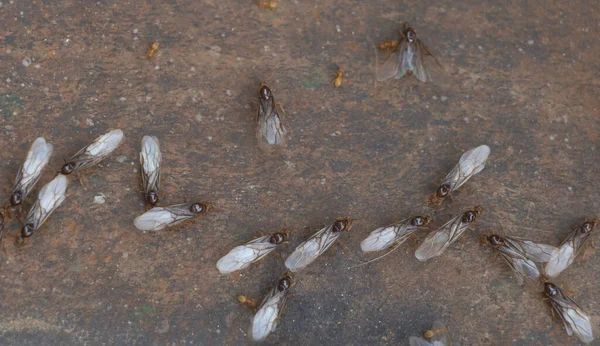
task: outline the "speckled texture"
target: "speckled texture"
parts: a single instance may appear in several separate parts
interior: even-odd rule
[[[0,344],[5,345],[184,345],[246,344],[252,312],[235,300],[239,293],[258,299],[270,289],[284,270],[282,257],[271,256],[252,268],[230,276],[220,276],[214,263],[235,245],[255,237],[255,231],[269,232],[286,227],[296,231],[281,254],[284,258],[305,238],[339,216],[358,218],[343,242],[296,276],[297,282],[276,332],[266,340],[271,344],[398,345],[430,326],[436,318],[444,320],[455,342],[462,345],[505,344],[573,344],[541,298],[541,287],[519,287],[504,263],[476,240],[490,229],[555,244],[585,218],[599,217],[599,35],[597,1],[530,1],[506,3],[495,1],[282,1],[276,10],[261,8],[251,1],[24,1],[0,0],[0,177],[8,190],[33,138],[43,136],[55,146],[55,155],[25,207],[67,158],[109,128],[122,128],[126,134],[123,145],[101,165],[81,175],[83,186],[73,180],[64,204],[22,248],[13,244],[19,225],[13,222],[4,243],[0,281]],[[492,149],[488,166],[435,215],[437,226],[463,208],[477,203],[486,208],[474,232],[468,232],[463,247],[458,241],[442,256],[423,264],[415,260],[411,241],[379,262],[349,270],[361,257],[359,243],[374,228],[413,214],[432,213],[424,201],[465,150],[486,142]],[[152,234],[136,231],[132,220],[144,211],[137,160],[142,135],[157,135],[163,152],[163,203],[181,203],[185,198],[211,200],[216,208],[186,227]],[[409,20],[450,71],[452,88],[419,83],[413,77],[375,84],[375,44],[396,37],[397,21]],[[290,134],[288,151],[266,156],[257,148],[254,122],[258,82],[270,78],[267,82],[287,112],[285,119]],[[583,267],[578,262],[558,279],[584,309],[593,313],[600,309],[600,258],[591,247]],[[338,64],[346,73],[341,88],[332,87]],[[147,47],[156,40],[161,46],[151,62],[145,58]],[[105,196],[105,204],[94,203],[94,196]]]

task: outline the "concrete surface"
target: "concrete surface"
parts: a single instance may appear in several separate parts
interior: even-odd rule
[[[597,1],[307,1],[282,1],[276,10],[258,7],[253,1],[34,1],[0,0],[0,176],[7,190],[35,136],[43,136],[55,146],[55,153],[34,194],[59,168],[64,159],[110,128],[123,128],[126,137],[122,146],[99,167],[82,175],[83,186],[72,182],[66,202],[22,248],[13,243],[20,225],[12,223],[4,244],[0,282],[0,345],[239,345],[248,343],[247,333],[252,312],[235,301],[238,293],[260,299],[284,270],[282,257],[271,256],[247,271],[220,277],[214,263],[235,245],[255,237],[256,231],[271,232],[287,226],[297,231],[281,254],[285,258],[304,238],[339,216],[358,218],[351,232],[340,237],[344,243],[297,275],[297,283],[276,332],[267,339],[268,344],[398,345],[429,328],[436,318],[445,321],[455,342],[461,345],[508,344],[523,345],[576,344],[552,318],[548,304],[540,299],[542,287],[518,287],[507,266],[476,240],[484,233],[502,228],[505,233],[556,244],[585,218],[599,217],[599,29]],[[362,258],[358,244],[374,228],[414,214],[432,213],[424,201],[464,151],[485,142],[493,149],[488,167],[434,215],[438,225],[463,208],[477,203],[487,208],[475,230],[437,259],[421,264],[414,257],[415,246],[408,243],[379,262],[348,270]],[[211,200],[217,208],[185,228],[151,234],[135,230],[132,219],[144,211],[137,160],[141,138],[148,133],[160,137],[163,153],[163,203],[179,203],[186,198]],[[375,44],[396,37],[397,21],[408,20],[451,72],[452,87],[418,83],[414,78],[374,83]],[[254,116],[258,82],[268,78],[276,99],[284,105],[290,138],[287,152],[266,156],[256,147]],[[598,252],[590,247],[586,261],[567,270],[558,281],[592,315],[600,308],[600,264]],[[337,63],[346,73],[341,88],[332,87]],[[161,45],[151,62],[143,56],[154,40]],[[93,203],[102,194],[106,203]]]

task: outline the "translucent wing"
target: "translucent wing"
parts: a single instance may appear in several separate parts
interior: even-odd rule
[[[299,245],[291,255],[286,259],[285,264],[288,269],[293,272],[297,271],[310,264],[330,247],[340,235],[340,233],[332,231],[334,225],[330,225],[317,232],[306,241]]]
[[[162,155],[160,151],[159,142],[157,138],[153,136],[144,136],[142,140],[142,145],[140,155],[140,161],[142,168],[142,181],[146,195],[151,191],[158,192],[160,181],[160,170]]]
[[[571,232],[567,238],[562,243],[559,248],[553,253],[546,266],[545,269],[546,274],[550,277],[556,277],[573,263],[578,254],[580,253],[591,233],[583,230],[581,226]]]
[[[594,339],[592,327],[589,316],[579,308],[568,308],[564,310],[563,317],[566,325],[567,323],[573,332],[582,342],[586,343],[590,343]]]
[[[395,226],[387,226],[378,228],[371,232],[369,236],[361,242],[361,251],[366,252],[379,251],[387,248],[395,244],[399,230],[399,228]]]
[[[101,156],[103,157],[109,154],[117,148],[121,142],[123,137],[123,132],[119,129],[108,132],[107,134],[101,136],[97,139],[91,144],[87,147],[85,153],[91,156]]]
[[[20,169],[15,180],[15,184],[12,193],[20,192],[21,196],[20,197],[21,200],[27,196],[39,179],[42,171],[49,161],[53,151],[53,146],[49,143],[46,142],[44,138],[40,137],[35,140],[30,149],[23,165]]]
[[[413,233],[419,228],[411,224],[411,219],[409,218],[392,225],[378,228],[371,232],[369,236],[361,242],[361,250],[364,252],[379,251],[390,247],[395,244],[399,245],[403,242]]]
[[[263,258],[275,249],[276,245],[271,243],[269,240],[271,236],[270,235],[266,235],[243,245],[234,248],[217,262],[217,267],[221,274],[228,274],[245,268],[249,266],[253,263]]]
[[[480,172],[484,168],[490,152],[490,148],[486,145],[482,145],[466,152],[462,155],[459,161],[460,183],[454,188],[458,188],[472,176]]]
[[[392,53],[382,66],[377,69],[376,76],[377,81],[384,81],[389,79],[393,77],[396,78],[401,78],[408,70],[403,66],[404,54],[407,49],[408,45],[407,40],[403,40],[400,44]]]
[[[38,230],[51,214],[57,208],[63,203],[66,197],[66,192],[68,184],[68,180],[66,176],[59,174],[56,177],[42,188],[39,193],[36,201],[28,213],[26,220],[26,224],[30,224],[33,225],[33,230]]]
[[[400,57],[400,65],[399,69],[394,78],[399,79],[403,77],[408,72],[412,72],[414,69],[415,46],[404,39],[399,47],[401,56]]]
[[[68,161],[73,164],[73,172],[93,165],[101,161],[119,146],[123,138],[123,134],[122,130],[119,129],[113,130],[99,137],[92,143],[82,149]]]
[[[268,114],[259,114],[257,133],[257,138],[260,148],[266,151],[270,151],[274,149],[274,146],[281,147],[285,147],[287,144],[287,131],[283,124],[281,119],[275,108],[272,108],[272,112]]]
[[[424,66],[422,49],[419,44],[419,40],[413,47],[414,54],[413,58],[412,71],[415,76],[419,81],[424,82],[431,81],[432,79],[429,73]]]
[[[503,258],[507,263],[515,272],[519,277],[524,276],[534,280],[539,278],[540,274],[539,270],[534,262],[526,258],[521,258],[510,256],[505,253],[501,251],[501,254]],[[521,279],[519,283],[523,283]]]
[[[558,250],[556,247],[549,245],[537,243],[527,240],[521,240],[520,245],[523,251],[526,253],[527,257],[536,262],[544,263],[549,261],[554,253]]]
[[[418,59],[415,59],[415,76],[423,82],[425,81],[433,82],[442,86],[451,86],[452,81],[448,79],[449,75],[445,68],[439,61],[423,41],[418,39],[415,44],[419,53]]]
[[[409,345],[412,346],[431,346],[434,345],[430,342],[421,337],[419,337],[411,336],[409,339]]]
[[[589,315],[582,310],[574,301],[567,296],[558,287],[559,293],[555,296],[549,297],[551,304],[561,319],[568,335],[574,334],[584,343],[590,343],[594,339],[592,326]]]
[[[569,242],[564,244],[559,248],[548,262],[545,268],[545,273],[550,277],[556,277],[569,266],[571,265],[576,257],[576,252],[575,248],[573,244]]]
[[[266,85],[263,85],[259,94],[259,106],[258,110],[256,135],[259,147],[266,152],[271,152],[278,148],[286,147],[287,143],[287,131],[279,114],[271,91]]]
[[[149,210],[145,213],[137,217],[134,221],[134,226],[140,230],[151,231],[157,231],[176,225],[198,215],[189,210],[192,205],[193,204],[187,203],[163,207],[155,207]]]
[[[453,242],[467,229],[470,224],[462,222],[462,215],[452,219],[435,231],[429,234],[415,253],[416,258],[421,261],[425,261],[431,258],[441,255],[447,248]]]
[[[520,276],[525,276],[536,281],[540,276],[540,272],[535,262],[546,262],[556,250],[556,248],[545,244],[536,243],[531,241],[513,237],[506,236],[500,238],[504,240],[502,245],[495,247],[513,270]]]
[[[253,319],[250,332],[251,336],[254,341],[264,341],[268,335],[276,329],[277,321],[279,316],[285,305],[288,290],[280,291],[276,288],[273,288],[261,304]]]
[[[460,187],[469,179],[474,175],[480,172],[484,168],[491,149],[486,145],[482,145],[465,152],[460,158],[459,162],[451,172],[447,175],[442,184],[446,184],[450,186],[450,191],[454,191]]]

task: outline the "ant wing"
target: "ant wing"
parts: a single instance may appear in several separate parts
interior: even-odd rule
[[[409,45],[407,41],[403,39],[400,44],[389,57],[383,65],[379,67],[376,73],[377,81],[384,81],[389,79],[393,77],[397,79],[403,77],[409,69],[407,63],[404,61],[407,61],[407,52],[409,49]]]

